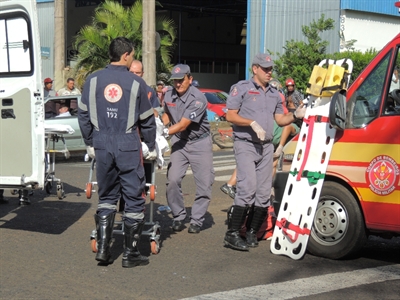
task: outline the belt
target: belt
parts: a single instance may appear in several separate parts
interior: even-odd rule
[[[201,135],[192,139],[188,139],[187,141],[194,141],[202,139],[208,137],[210,134],[210,132],[206,132]]]
[[[239,140],[249,142],[254,144],[265,145],[263,144],[268,144],[272,142],[272,139],[266,139],[268,140],[258,142],[246,139],[247,138],[243,138],[235,137],[235,140]]]

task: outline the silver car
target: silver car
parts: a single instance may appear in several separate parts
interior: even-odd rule
[[[78,113],[77,104],[80,99],[81,95],[70,95],[68,96],[63,96],[49,97],[45,99],[45,126],[51,126],[59,124],[70,125],[75,132],[72,134],[63,134],[67,147],[69,151],[81,151],[86,150],[86,146],[83,140],[80,129],[78,121]],[[66,116],[60,116],[60,106],[67,106],[70,115]],[[64,150],[64,145],[60,138],[55,144],[55,150]],[[52,148],[52,145],[49,146]]]

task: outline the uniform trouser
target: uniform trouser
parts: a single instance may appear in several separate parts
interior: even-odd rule
[[[261,207],[266,207],[270,205],[270,197],[272,182],[273,145],[270,143],[262,145],[240,140],[234,140],[234,150],[237,167],[237,174],[236,195],[234,200],[234,204],[240,206],[253,205]]]
[[[191,223],[201,226],[204,220],[204,216],[207,211],[211,197],[212,184],[214,180],[213,155],[212,150],[212,143],[211,136],[191,142],[181,140],[173,144],[170,157],[170,162],[168,166],[167,179],[167,187],[166,192],[167,200],[173,214],[174,220],[181,221],[186,218],[186,211],[181,186],[182,181],[185,176],[187,169],[190,163],[196,185],[196,193],[194,203],[191,212]]]
[[[117,210],[117,203],[120,198],[124,199],[125,203],[125,210],[124,220],[134,223],[144,219],[145,189],[145,175],[141,151],[141,147],[137,146],[135,150],[129,149],[123,149],[126,151],[122,151],[117,147],[113,151],[102,149],[95,149],[96,161],[96,171],[99,199],[97,215],[106,215]]]

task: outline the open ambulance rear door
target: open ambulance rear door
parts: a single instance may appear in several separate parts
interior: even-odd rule
[[[0,0],[0,128],[0,188],[38,188],[43,186],[45,176],[44,171],[44,129],[43,88],[41,82],[41,59],[36,4],[36,0]]]

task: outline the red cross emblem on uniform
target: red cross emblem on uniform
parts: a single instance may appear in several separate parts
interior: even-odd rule
[[[179,73],[180,72],[180,68],[178,66],[175,70],[175,73]]]

